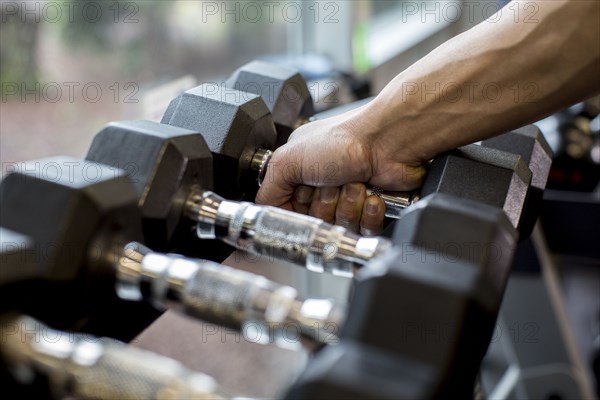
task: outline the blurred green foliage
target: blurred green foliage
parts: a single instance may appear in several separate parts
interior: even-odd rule
[[[74,51],[87,53],[91,57],[106,58],[120,61],[122,69],[130,71],[140,67],[146,58],[144,55],[152,54],[153,49],[160,46],[166,46],[165,41],[169,37],[165,33],[166,25],[163,20],[169,7],[169,1],[106,1],[80,0],[79,1],[45,2],[18,3],[16,8],[10,9],[2,7],[2,11],[10,11],[0,16],[2,21],[0,25],[0,81],[21,83],[26,87],[30,87],[38,81],[40,73],[38,66],[38,46],[40,34],[57,33],[62,46]],[[140,25],[140,18],[144,18],[144,23]],[[58,15],[55,10],[60,10]]]
[[[252,58],[272,52],[284,52],[286,45],[286,26],[279,12],[275,21],[266,21],[265,17],[257,23],[246,20],[239,15],[204,15],[201,1],[152,1],[78,0],[74,1],[49,1],[9,2],[17,6],[1,16],[0,33],[0,81],[15,82],[27,88],[42,80],[55,77],[57,71],[71,71],[75,68],[86,68],[80,76],[86,75],[98,79],[109,76],[113,79],[144,80],[159,80],[191,73],[197,75],[234,68]],[[244,3],[231,3],[242,9]],[[9,8],[1,7],[2,13]]]
[[[22,22],[20,14],[12,14],[10,15],[0,14],[1,21],[0,28],[0,82],[21,82],[28,85],[37,82],[37,66],[36,53],[39,25],[33,21]]]

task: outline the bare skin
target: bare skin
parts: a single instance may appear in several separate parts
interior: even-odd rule
[[[389,190],[408,190],[418,188],[425,175],[424,163],[444,151],[506,132],[536,121],[561,109],[600,93],[600,0],[544,0],[514,3],[519,5],[521,18],[516,19],[514,13],[501,13],[446,42],[394,78],[373,101],[362,107],[338,116],[304,125],[293,133],[287,144],[274,152],[267,176],[256,198],[257,203],[273,205],[313,215],[367,235],[381,232],[386,205],[376,196],[366,196],[365,183]],[[533,19],[524,17],[532,3],[538,7]]]

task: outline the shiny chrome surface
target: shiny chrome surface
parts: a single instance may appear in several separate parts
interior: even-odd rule
[[[197,222],[197,233],[200,238],[213,239],[218,238],[235,247],[255,254],[285,260],[318,272],[325,272],[348,277],[353,276],[354,268],[364,264],[370,259],[390,246],[389,241],[383,238],[364,238],[341,227],[331,225],[317,218],[273,207],[256,205],[251,203],[228,201],[211,192],[192,193],[193,201],[187,201],[192,205],[186,213]]]
[[[329,300],[301,299],[294,288],[276,283],[258,275],[205,260],[188,259],[178,255],[153,253],[139,244],[131,243],[124,250],[123,261],[119,263],[118,284],[120,297],[127,299],[142,299],[152,302],[156,307],[164,309],[169,308],[194,317],[240,329],[247,323],[257,323],[266,325],[268,331],[294,328],[301,332],[303,336],[317,340],[332,340],[335,334],[325,334],[338,331],[345,315],[344,308]],[[142,285],[150,289],[143,291]]]
[[[52,395],[58,398],[71,397],[84,399],[113,398],[197,399],[223,399],[232,397],[222,392],[213,378],[207,375],[191,371],[175,360],[143,350],[134,348],[111,339],[93,337],[89,335],[68,333],[54,330],[29,317],[14,315],[1,319],[0,328],[4,333],[0,354],[16,380],[26,384],[37,373],[47,377]]]

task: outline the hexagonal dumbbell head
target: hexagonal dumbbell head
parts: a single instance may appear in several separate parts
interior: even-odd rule
[[[257,180],[258,172],[252,170],[253,160],[258,149],[274,150],[277,134],[269,110],[259,95],[226,88],[218,85],[204,84],[187,91],[172,100],[162,119],[161,123],[188,129],[202,133],[213,155],[214,190],[220,195],[230,199],[248,198],[252,200],[258,187]]]
[[[137,191],[143,220],[144,234],[147,244],[156,249],[168,249],[170,241],[178,231],[189,228],[182,216],[182,209],[192,187],[196,186],[206,190],[212,190],[212,156],[201,134],[185,129],[149,121],[124,121],[110,123],[96,135],[85,159],[124,169],[129,172],[130,179]]]
[[[0,227],[0,285],[2,285],[22,280],[34,278],[38,276],[40,272],[38,265],[35,261],[34,252],[34,242],[27,236],[23,235],[11,230]]]
[[[293,69],[275,64],[262,61],[253,61],[236,70],[226,82],[227,87],[260,95],[271,112],[278,132],[277,148],[286,142],[290,134],[298,127],[307,121],[314,113],[314,104],[306,82],[299,72]]]
[[[395,245],[390,252],[373,261],[358,271],[347,319],[341,334],[342,340],[356,340],[432,364],[437,365],[453,384],[453,391],[464,393],[465,387],[472,386],[492,334],[515,249],[516,233],[504,214],[499,208],[442,194],[437,194],[426,198],[409,208],[398,224],[393,239]]]
[[[113,253],[115,244],[141,239],[140,221],[136,194],[123,171],[100,164],[67,157],[57,157],[47,159],[23,162],[18,170],[6,176],[0,185],[1,206],[0,211],[0,223],[3,227],[27,235],[35,245],[35,256],[39,271],[37,278],[56,281],[69,281],[93,273],[103,275],[103,269],[112,269],[112,261],[106,262]]]
[[[375,347],[352,341],[346,341],[334,346],[328,346],[323,349],[312,358],[300,377],[289,389],[284,398],[288,400],[297,399],[365,399],[369,398],[378,399],[425,399],[436,398],[440,393],[442,379],[435,365],[429,365],[420,361],[387,352]]]
[[[529,236],[537,220],[541,203],[543,199],[543,195],[551,168],[553,156],[552,150],[539,129],[534,125],[529,125],[519,129],[482,141],[482,146],[496,149],[520,155],[528,166],[532,173],[531,185],[527,195],[527,199],[520,230],[522,240]]]
[[[531,172],[522,158],[517,155],[476,145],[467,145],[451,151],[433,160],[421,191],[421,198],[433,193],[444,193],[498,207],[503,210],[515,228],[520,228],[528,190],[532,177]]]

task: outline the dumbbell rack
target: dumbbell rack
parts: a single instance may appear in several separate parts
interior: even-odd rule
[[[188,365],[196,369],[211,373],[221,378],[226,377],[220,383],[236,392],[257,396],[272,396],[283,387],[289,385],[297,374],[305,365],[308,352],[298,352],[298,342],[290,341],[290,346],[294,351],[279,350],[273,347],[263,347],[248,340],[244,341],[239,334],[227,329],[204,323],[191,322],[177,317],[168,311],[131,343],[135,346],[150,349],[184,361]],[[247,269],[283,282],[286,278],[272,271],[282,271],[295,268],[281,261],[271,261],[267,263],[262,260],[250,257],[245,253],[236,251],[227,260],[228,264],[240,269]],[[512,215],[511,222],[516,228],[520,215]],[[339,287],[335,289],[345,298],[345,288]],[[319,275],[319,284],[323,283],[323,277]],[[231,358],[223,356],[231,351]],[[309,281],[306,287],[315,287]],[[190,334],[196,332],[195,336],[190,339]],[[185,332],[185,336],[180,336],[181,332]],[[277,360],[281,356],[281,365]],[[260,377],[264,371],[264,380]],[[241,357],[240,353],[248,353]],[[303,276],[311,277],[310,273]],[[280,368],[284,363],[286,368]],[[228,346],[233,342],[234,346]]]

